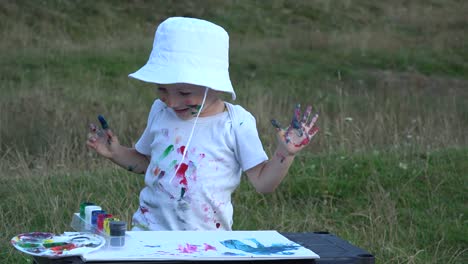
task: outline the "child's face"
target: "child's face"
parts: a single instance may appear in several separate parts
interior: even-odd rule
[[[172,108],[178,117],[184,120],[189,120],[196,116],[199,111],[200,110],[206,88],[201,86],[182,83],[177,83],[175,84],[159,84],[157,89],[159,97],[168,107]],[[216,94],[213,90],[209,89],[203,108],[200,113],[200,117],[213,115],[217,113],[217,105],[219,100]]]

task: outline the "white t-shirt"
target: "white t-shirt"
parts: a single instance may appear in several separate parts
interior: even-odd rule
[[[240,106],[227,103],[228,111],[206,117],[199,117],[196,123],[192,139],[187,149],[185,158],[181,162],[183,151],[186,146],[190,132],[195,122],[195,118],[188,120],[179,119],[173,110],[157,99],[152,106],[145,131],[134,147],[142,154],[151,156],[151,160],[145,175],[145,186],[140,194],[140,207],[133,216],[132,226],[134,230],[231,230],[233,222],[233,207],[231,201],[231,195],[240,183],[241,172],[249,169],[263,162],[268,159],[258,135],[255,119],[250,113]]]

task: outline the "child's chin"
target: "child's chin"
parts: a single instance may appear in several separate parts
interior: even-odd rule
[[[176,114],[180,119],[185,120],[189,120],[193,118],[193,116],[189,114],[183,113],[185,114]]]

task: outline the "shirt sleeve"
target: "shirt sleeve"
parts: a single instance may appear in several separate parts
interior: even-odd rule
[[[160,112],[163,108],[164,107],[164,103],[158,99],[156,100],[155,100],[152,106],[148,117],[147,124],[147,125],[143,133],[135,145],[135,149],[140,153],[146,155],[151,155],[151,144],[154,138],[154,134],[153,136],[151,132],[151,127],[156,123],[155,120]]]
[[[235,106],[236,110],[236,119],[238,120],[233,120],[233,122],[240,122],[237,124],[232,123],[235,131],[236,139],[236,157],[240,164],[243,171],[250,169],[263,162],[269,159],[264,150],[263,146],[258,134],[255,117],[243,108],[239,106]]]

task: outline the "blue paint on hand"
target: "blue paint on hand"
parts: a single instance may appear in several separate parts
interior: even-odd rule
[[[281,129],[281,125],[280,124],[277,120],[273,119],[272,118],[271,123],[275,128],[280,129]]]
[[[103,129],[108,129],[109,127],[107,122],[103,116],[102,115],[98,115],[98,119]]]

